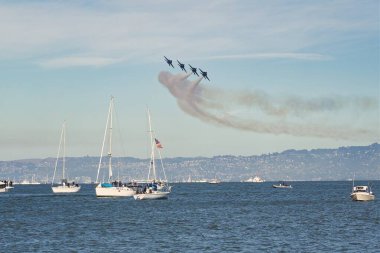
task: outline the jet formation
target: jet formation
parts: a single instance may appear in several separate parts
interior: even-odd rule
[[[197,68],[194,67],[189,64],[188,64],[192,73],[193,74],[199,76],[198,71],[197,73]],[[187,73],[185,66],[185,64],[181,63],[178,59],[177,61],[178,65],[181,69],[183,71]],[[210,80],[207,75],[207,73],[206,71],[202,71],[199,67],[198,69],[200,70],[202,77],[210,81]],[[173,64],[173,61],[169,59],[165,56],[164,56],[166,63],[170,66],[174,68]]]

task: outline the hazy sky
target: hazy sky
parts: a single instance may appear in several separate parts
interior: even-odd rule
[[[379,75],[380,64],[379,35],[379,1],[252,1],[164,1],[0,1],[0,160],[53,157],[57,152],[62,122],[67,121],[67,156],[99,156],[110,96],[115,96],[115,108],[118,119],[115,123],[115,155],[147,158],[147,134],[146,105],[150,108],[155,132],[164,147],[163,156],[210,156],[223,154],[250,155],[293,149],[326,148],[351,145],[367,145],[380,140]],[[211,81],[200,82],[211,105],[218,105],[217,117],[232,115],[244,120],[243,130],[195,115],[181,107],[181,102],[158,81],[161,71],[168,71],[174,75],[180,73],[178,66],[173,70],[162,60],[164,56],[207,70]],[[244,94],[259,94],[265,105],[274,105],[280,110],[292,108],[289,116],[269,117],[265,108],[242,104],[235,97]],[[272,132],[247,126],[253,122],[260,122],[268,129],[278,129]],[[318,136],[319,127],[338,135]],[[277,126],[285,127],[286,131],[279,131]],[[299,106],[308,109],[301,112]],[[188,80],[197,80],[192,75]]]

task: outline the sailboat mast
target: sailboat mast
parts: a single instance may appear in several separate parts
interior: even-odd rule
[[[109,183],[112,177],[112,137],[113,119],[113,96],[111,99],[110,121],[109,132],[109,150],[108,154],[109,160],[109,166],[108,164],[109,170]]]
[[[161,163],[162,171],[163,169],[164,179],[167,183],[168,181],[166,175],[166,174],[163,162],[161,153],[160,149],[157,148]]]
[[[63,165],[62,170],[63,170],[62,175],[62,179],[65,179],[65,153],[66,155],[65,146],[65,124],[66,124],[64,121],[63,126],[63,163],[62,161]]]
[[[99,176],[101,165],[104,149],[107,133],[109,122],[111,112],[112,108],[113,101],[113,97],[111,97],[111,99],[108,112],[106,124],[104,135],[101,151],[99,161],[97,174],[96,183],[98,183]]]
[[[54,184],[55,176],[58,164],[59,155],[61,151],[61,146],[63,138],[64,130],[64,123],[61,131],[61,132],[59,145],[56,159],[54,170],[52,181],[52,185]]]
[[[151,118],[149,108],[147,108],[148,119],[149,127],[150,138],[151,150],[151,163],[153,175],[153,179],[156,180],[156,175],[155,160],[154,143],[153,137],[153,133],[151,125]]]

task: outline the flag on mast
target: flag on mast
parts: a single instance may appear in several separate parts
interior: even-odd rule
[[[156,147],[159,148],[163,148],[163,147],[159,141],[159,140],[155,138]]]

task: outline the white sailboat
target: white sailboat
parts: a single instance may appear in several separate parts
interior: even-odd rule
[[[107,118],[105,131],[103,141],[97,173],[97,177],[96,182],[98,184],[95,189],[97,197],[127,197],[132,196],[137,192],[132,188],[127,186],[119,181],[112,182],[113,173],[112,172],[112,139],[113,119],[113,115],[114,99],[115,98],[111,97],[108,114]],[[99,183],[98,178],[99,180],[99,173],[101,168],[104,148],[106,139],[108,133],[108,141],[109,145],[108,156],[108,182]]]
[[[163,148],[160,142],[154,137],[151,125],[151,118],[150,114],[149,109],[147,111],[149,127],[150,139],[151,153],[151,157],[148,175],[147,183],[141,191],[134,195],[135,200],[163,199],[167,199],[171,191],[171,186],[168,185],[165,171],[163,163],[160,149]],[[161,163],[164,179],[157,179],[156,166],[156,161],[155,154],[157,150]]]
[[[65,157],[66,153],[65,146],[66,125],[64,121],[62,128],[59,146],[55,165],[54,172],[52,180],[52,191],[55,193],[75,193],[79,191],[81,187],[77,184],[75,182],[69,183],[67,179],[65,177],[65,169],[66,171],[65,164]],[[63,147],[62,164],[62,175],[61,184],[54,186],[54,182],[58,163],[61,149],[61,145]]]

